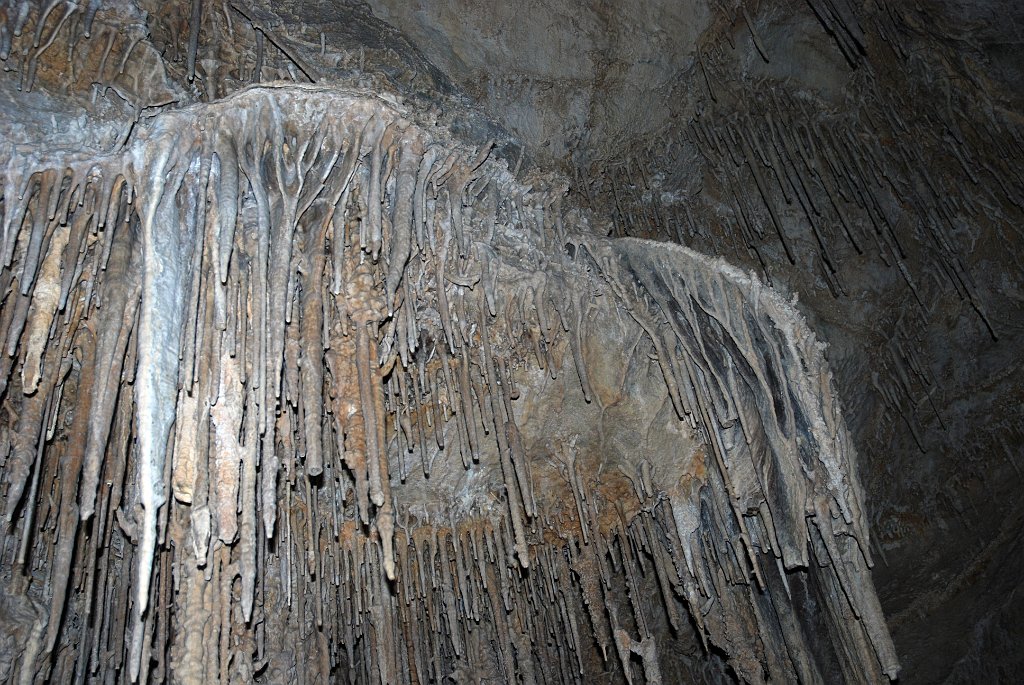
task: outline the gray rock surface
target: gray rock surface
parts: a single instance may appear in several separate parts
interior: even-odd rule
[[[1020,44],[1024,18],[1015,2],[742,2],[536,3],[390,2],[10,2],[0,3],[0,205],[3,221],[0,279],[0,506],[7,518],[0,543],[0,681],[345,682],[841,682],[1011,682],[1020,666],[1021,396],[1023,157]]]

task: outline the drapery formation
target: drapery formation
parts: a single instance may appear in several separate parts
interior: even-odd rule
[[[527,184],[489,156],[489,144],[473,150],[397,101],[373,93],[272,84],[142,120],[122,148],[103,156],[8,149],[3,174],[0,454],[3,512],[0,677],[50,681],[301,682],[436,682],[488,678],[527,683],[585,681],[604,668],[659,683],[665,654],[651,626],[666,620],[677,634],[690,622],[745,680],[876,680],[899,669],[867,571],[870,562],[855,457],[818,343],[793,308],[753,278],[685,249],[596,237],[587,216],[562,206],[565,187],[550,178]],[[626,350],[587,331],[592,315],[618,322],[656,364],[678,424],[693,430],[692,467],[678,474],[656,466],[676,453],[635,455],[634,468],[602,473],[592,444],[542,446],[517,403],[524,381],[569,374],[584,403],[604,404],[588,372],[593,361],[626,358]],[[412,502],[415,489],[458,472],[495,474],[466,500]],[[542,476],[557,452],[562,480]]]

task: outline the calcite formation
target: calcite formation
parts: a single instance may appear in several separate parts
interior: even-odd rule
[[[0,298],[0,467],[4,521],[0,553],[0,680],[12,682],[595,682],[673,682],[687,678],[820,682],[892,680],[900,668],[870,577],[871,550],[854,449],[820,344],[794,306],[757,277],[682,247],[607,236],[608,218],[572,205],[562,176],[521,171],[494,154],[494,142],[470,143],[428,109],[389,92],[334,84],[251,7],[230,3],[264,51],[267,38],[303,83],[274,81],[147,113],[103,150],[8,144],[3,150]],[[28,90],[40,58],[63,30],[71,50],[99,50],[88,36],[99,5],[12,3],[3,26],[4,54],[27,54],[18,74]],[[203,2],[193,0],[184,60],[187,77],[196,78]]]

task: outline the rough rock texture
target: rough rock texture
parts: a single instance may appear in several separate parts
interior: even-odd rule
[[[361,3],[138,2],[0,4],[4,129],[0,238],[0,507],[7,518],[0,541],[0,681],[223,682],[861,682],[1007,679],[1017,664],[1020,511],[1007,504],[1020,483],[1021,144],[1014,8],[933,3],[907,10],[880,3],[600,3],[592,6],[374,2],[377,19]]]
[[[528,141],[537,158],[551,165],[576,151],[602,149],[608,141],[656,131],[664,125],[672,108],[662,94],[680,74],[693,65],[696,42],[714,16],[705,0],[677,2],[619,2],[571,3],[549,0],[509,3],[480,3],[457,0],[404,2],[376,0],[369,3],[377,16],[401,29],[425,56],[456,81],[477,102],[521,140]]]
[[[670,112],[666,124],[651,133],[637,113],[635,135],[589,137],[562,158],[586,203],[616,217],[613,232],[684,243],[753,269],[779,288],[799,294],[799,307],[824,340],[861,461],[874,537],[884,562],[873,571],[904,668],[905,682],[1015,680],[1022,651],[1006,646],[1020,639],[1020,491],[1024,419],[1021,407],[1022,261],[1022,51],[1024,15],[1018,2],[815,2],[774,3],[712,2],[712,18],[696,40],[686,37],[677,76],[668,86],[658,77],[632,83],[641,96],[621,106]],[[427,3],[413,15],[388,0],[379,0],[373,6],[413,36],[446,19],[446,6]],[[443,46],[471,54],[479,22],[427,47],[438,63],[450,63]],[[584,75],[579,103],[613,93]],[[580,32],[569,22],[557,24],[554,44],[565,43]],[[513,73],[532,59],[511,49],[501,53]],[[514,127],[505,112],[519,101],[488,103],[490,114]],[[673,15],[682,3],[646,2],[645,12]],[[596,111],[588,129],[611,130]],[[621,55],[640,62],[643,46]],[[609,37],[630,31],[614,26]]]

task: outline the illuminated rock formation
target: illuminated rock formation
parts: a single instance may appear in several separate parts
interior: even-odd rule
[[[876,248],[923,308],[943,274],[994,341],[1001,327],[948,237],[964,215],[1022,203],[1013,179],[970,197],[911,157],[912,142],[857,140],[853,121],[768,90],[764,116],[738,106],[717,70],[723,58],[699,52],[695,64],[711,104],[656,134],[665,151],[639,147],[624,163],[599,162],[569,175],[522,161],[544,157],[463,102],[454,86],[393,31],[348,7],[346,46],[329,48],[327,9],[194,1],[182,3],[7,3],[0,34],[9,135],[3,144],[0,240],[0,508],[0,680],[14,682],[473,682],[878,682],[896,678],[901,666],[870,574],[874,554],[858,455],[824,351],[796,302],[772,287],[777,265],[807,260],[836,299],[846,292],[840,261]],[[669,167],[696,150],[709,165],[707,194],[736,208],[734,240],[762,268],[761,276],[685,247],[641,238],[714,243],[722,228],[674,180]],[[963,169],[1008,177],[1019,150],[999,160],[966,124],[949,123]],[[893,363],[907,397],[874,375],[887,407],[914,428],[908,397],[929,376],[907,344]],[[863,37],[850,16],[829,3],[814,9],[851,63],[863,58]],[[913,131],[898,111],[871,106],[879,129]],[[909,242],[894,193],[927,219]],[[752,45],[767,63],[773,46],[744,7]],[[799,205],[815,242],[792,236],[791,211]],[[993,113],[994,141],[1015,125]],[[304,23],[303,11],[316,12],[323,29]]]

